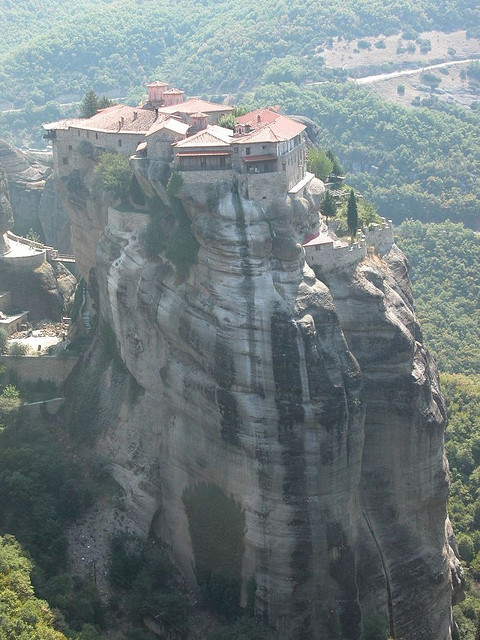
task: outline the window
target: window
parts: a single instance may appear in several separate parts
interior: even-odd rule
[[[72,145],[69,145],[68,148],[71,152],[73,148]]]
[[[77,130],[77,136],[80,137],[80,132],[81,134],[80,130]]]
[[[95,139],[98,140],[98,133],[95,133]]]
[[[68,157],[63,157],[62,160],[63,165],[68,165]]]
[[[246,154],[248,157],[251,153],[251,148],[247,147],[246,150]]]
[[[120,139],[118,139],[118,147],[122,147],[122,140]]]

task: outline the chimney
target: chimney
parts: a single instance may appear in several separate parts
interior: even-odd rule
[[[133,121],[137,120],[138,113],[139,112],[135,111],[133,113]]]
[[[159,119],[158,118],[159,113],[159,109],[157,108],[155,108],[155,120]]]
[[[122,115],[121,120],[121,127],[123,127],[125,123],[124,117]]]

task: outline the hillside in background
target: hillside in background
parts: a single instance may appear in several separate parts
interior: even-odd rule
[[[467,0],[455,3],[423,0],[415,4],[402,0],[368,3],[368,7],[360,0],[348,0],[340,5],[334,2],[267,0],[260,4],[251,0],[234,3],[227,0],[184,0],[180,2],[120,0],[97,2],[83,0],[72,7],[58,0],[18,3],[2,0],[0,8],[4,30],[8,34],[0,47],[0,96],[20,107],[28,98],[39,104],[76,92],[84,92],[91,84],[101,91],[114,90],[122,92],[135,85],[140,85],[157,70],[173,82],[182,84],[189,92],[231,92],[258,83],[269,70],[268,64],[280,57],[291,56],[300,76],[318,79],[323,77],[320,47],[331,37],[354,38],[401,32],[406,26],[413,30],[469,28],[480,22],[477,3]]]
[[[479,48],[472,25],[479,24],[479,8],[474,0],[452,3],[423,0],[416,4],[395,0],[365,5],[359,0],[350,0],[338,6],[331,1],[326,3],[268,0],[260,5],[250,0],[234,3],[224,0],[185,0],[174,2],[142,0],[82,1],[70,10],[58,0],[17,4],[0,0],[0,8],[7,35],[0,48],[0,136],[17,145],[43,147],[41,123],[78,114],[78,103],[89,88],[136,105],[144,96],[144,82],[157,76],[196,95],[256,106],[279,104],[288,112],[310,116],[320,127],[320,146],[333,148],[348,172],[348,180],[374,202],[381,214],[398,222],[409,216],[430,222],[450,218],[478,229],[480,157],[479,126],[480,112],[443,101],[443,95],[425,92],[415,107],[385,102],[370,90],[346,80],[347,74],[359,75],[362,59],[368,69],[403,68],[410,58],[431,63],[438,54],[449,60],[457,56],[447,44],[456,41],[459,56],[474,55]],[[421,36],[425,29],[459,30],[450,37]],[[474,76],[464,81],[464,92],[477,85]]]
[[[282,104],[289,112],[309,116],[319,127],[319,138],[323,147],[331,147],[339,157],[348,172],[348,180],[373,201],[381,214],[397,223],[409,216],[427,222],[449,219],[465,222],[469,227],[478,228],[478,215],[480,188],[480,142],[479,137],[480,113],[433,101],[430,107],[411,109],[381,100],[365,89],[354,85],[329,83],[311,87],[300,88],[291,84],[265,85],[255,93],[255,103],[260,104]]]
[[[414,296],[426,343],[435,355],[441,372],[442,390],[447,400],[448,420],[446,435],[446,448],[450,469],[451,482],[449,504],[449,513],[456,534],[459,551],[467,574],[467,597],[456,609],[455,617],[460,627],[460,640],[475,640],[480,608],[478,581],[480,577],[480,511],[478,499],[480,495],[480,352],[478,344],[480,329],[479,299],[480,235],[460,225],[449,222],[438,224],[424,224],[409,219],[396,229],[396,241],[409,257]]]

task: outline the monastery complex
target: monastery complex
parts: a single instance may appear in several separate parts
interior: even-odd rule
[[[144,158],[170,165],[171,170],[181,173],[184,182],[194,184],[235,183],[243,197],[265,204],[281,196],[300,197],[315,175],[307,172],[306,153],[306,125],[281,114],[278,107],[259,109],[235,118],[235,130],[220,125],[221,118],[232,114],[234,107],[197,98],[185,99],[184,91],[169,87],[166,82],[156,81],[147,84],[148,97],[146,103],[138,107],[117,104],[101,110],[91,117],[63,120],[44,125],[46,132],[45,138],[52,142],[55,172],[59,178],[70,174],[83,154],[98,158],[104,151],[117,152],[128,157]],[[393,243],[392,224],[384,221],[382,225],[374,225],[374,231],[363,230],[357,243],[347,244],[321,225],[317,234],[305,238],[304,246],[308,263],[323,267],[327,270],[357,263],[367,253],[369,232],[375,240],[375,246],[380,243],[386,247]]]
[[[232,171],[241,175],[276,174],[277,187],[275,193],[292,190],[307,177],[306,160],[305,125],[280,114],[278,108],[260,109],[236,118],[235,131],[218,125],[220,118],[233,112],[233,107],[214,103],[198,98],[184,99],[184,91],[168,88],[167,83],[157,81],[147,84],[148,101],[139,108],[118,104],[101,110],[90,118],[69,119],[44,125],[47,139],[53,142],[54,166],[58,175],[70,173],[75,152],[84,141],[90,142],[96,152],[113,151],[129,156],[137,155],[171,164],[173,170],[184,172]],[[267,179],[265,185],[273,182]]]

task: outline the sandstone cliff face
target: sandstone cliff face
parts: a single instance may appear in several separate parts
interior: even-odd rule
[[[10,200],[19,233],[25,235],[31,228],[43,233],[46,244],[54,247],[64,253],[71,253],[70,225],[68,216],[59,197],[54,188],[51,168],[46,160],[42,161],[0,140],[0,165],[5,171],[8,181],[10,196]]]
[[[253,590],[256,612],[277,629],[281,640],[360,640],[364,621],[376,610],[386,611],[392,637],[413,640],[450,640],[452,585],[460,580],[460,571],[446,537],[447,468],[443,450],[444,409],[435,367],[425,350],[414,311],[404,256],[395,248],[382,259],[373,255],[349,272],[316,276],[306,263],[299,241],[315,217],[323,185],[314,180],[304,197],[294,202],[280,197],[264,208],[241,198],[231,185],[216,183],[214,201],[208,188],[183,186],[178,193],[201,249],[187,280],[181,282],[164,254],[149,258],[141,231],[127,233],[108,226],[100,237],[96,265],[97,301],[102,319],[114,332],[128,375],[120,379],[112,366],[99,375],[97,450],[106,456],[122,492],[127,526],[145,536],[151,527],[168,543],[184,575],[209,587],[228,586],[246,604]],[[137,169],[139,181],[164,201],[168,199],[158,173],[144,162]],[[88,202],[77,225],[94,215],[93,201]],[[66,204],[75,216],[83,204],[74,198]],[[91,235],[101,226],[106,214],[99,211]],[[143,393],[128,394],[133,378]],[[87,375],[97,366],[92,350]],[[92,247],[84,251],[86,271]],[[109,533],[93,532],[97,539]]]
[[[12,308],[29,311],[29,321],[35,322],[48,318],[54,320],[59,320],[73,296],[77,284],[74,276],[60,263],[51,263],[45,262],[34,270],[19,269],[5,261],[0,260],[0,292],[9,291],[11,295]],[[9,198],[9,191],[5,171],[0,167],[0,254],[10,250],[8,240],[2,235],[13,228],[14,220]]]

